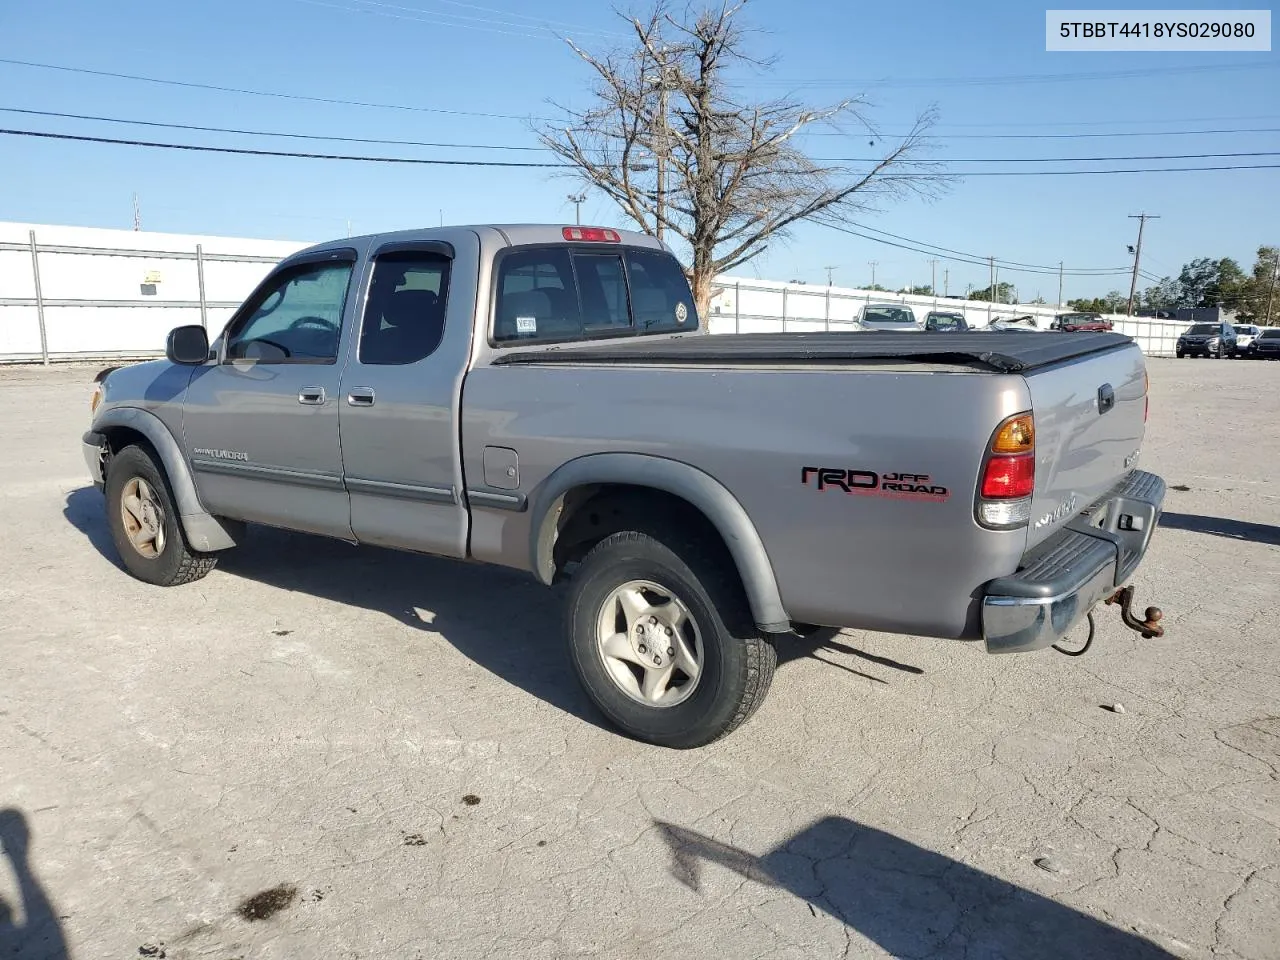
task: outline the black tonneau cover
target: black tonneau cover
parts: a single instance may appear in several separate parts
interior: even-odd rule
[[[781,363],[835,364],[868,361],[913,361],[983,366],[999,372],[1022,372],[1132,343],[1131,338],[1120,334],[1096,332],[971,331],[950,333],[866,332],[734,334],[661,338],[639,337],[551,346],[541,350],[515,351],[495,357],[494,364],[597,363],[638,364],[746,364],[775,365]]]

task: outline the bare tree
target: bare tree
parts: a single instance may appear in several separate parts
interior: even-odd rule
[[[579,111],[565,109],[568,122],[539,128],[540,141],[575,169],[575,175],[616,202],[626,216],[648,234],[668,240],[671,233],[689,247],[689,275],[699,313],[706,324],[714,277],[749,261],[801,220],[841,224],[886,198],[931,191],[941,180],[919,157],[933,111],[917,117],[909,133],[869,162],[812,159],[796,143],[797,136],[814,126],[856,123],[870,132],[873,145],[881,140],[864,117],[865,99],[849,99],[827,107],[809,107],[790,98],[750,102],[736,97],[730,67],[770,67],[746,54],[743,30],[735,19],[749,0],[735,0],[678,17],[660,0],[644,18],[626,17],[636,39],[630,45],[598,56],[567,40],[571,48],[597,74],[593,106]]]

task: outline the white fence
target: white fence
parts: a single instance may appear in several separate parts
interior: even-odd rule
[[[962,313],[971,327],[985,327],[993,321],[1029,316],[1035,317],[1036,329],[1046,330],[1056,314],[1065,310],[1051,305],[1027,304],[1010,305],[943,297],[907,295],[851,288],[815,286],[722,276],[712,301],[710,328],[713,333],[752,332],[796,332],[850,329],[861,307],[869,303],[900,303],[910,307],[920,320],[931,309]],[[1174,356],[1177,337],[1191,324],[1184,322],[1109,315],[1117,332],[1133,337],[1146,354],[1154,356]]]
[[[306,245],[297,243],[11,223],[0,223],[0,362],[22,362],[158,355],[170,328],[186,323],[201,323],[218,330],[244,298],[277,261]]]
[[[234,310],[275,263],[306,245],[299,243],[0,222],[0,362],[16,362],[158,356],[168,330],[185,323],[203,323],[213,331],[221,328]],[[932,308],[963,312],[971,326],[986,326],[990,321],[1032,315],[1039,329],[1047,328],[1057,308],[1041,305],[1003,305],[949,298],[890,294],[885,292],[722,277],[717,282],[709,325],[712,333],[849,329],[859,309],[868,302],[899,302],[910,306],[919,317]],[[1173,355],[1176,338],[1188,323],[1114,316],[1115,330],[1134,337],[1148,355]]]

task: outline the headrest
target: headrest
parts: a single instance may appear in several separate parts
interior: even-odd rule
[[[388,325],[396,327],[410,325],[416,320],[420,322],[434,313],[438,304],[438,297],[434,292],[427,290],[399,290],[389,297],[383,311],[383,319]]]

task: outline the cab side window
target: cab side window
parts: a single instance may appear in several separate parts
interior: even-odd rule
[[[254,299],[227,332],[227,360],[250,360],[259,363],[336,363],[344,308],[353,266],[351,262],[326,261],[321,263],[304,264],[281,273],[276,280]]]
[[[362,325],[358,355],[360,363],[375,365],[403,365],[415,363],[429,357],[438,349],[444,334],[451,260],[438,254],[419,252],[385,254],[376,259]]]

